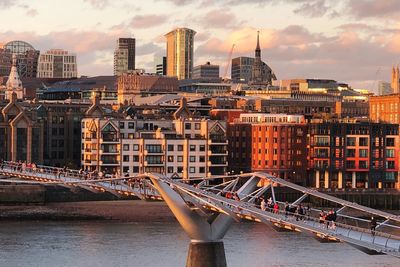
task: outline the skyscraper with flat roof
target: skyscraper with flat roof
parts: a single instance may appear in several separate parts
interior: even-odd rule
[[[126,73],[135,70],[135,39],[133,38],[118,38],[116,42],[116,47],[114,53],[114,75],[121,75],[122,73]]]
[[[190,79],[192,75],[193,65],[193,58],[194,36],[196,33],[195,31],[187,28],[178,28],[166,34],[165,36],[167,40],[167,76],[176,76],[179,80],[186,79]]]

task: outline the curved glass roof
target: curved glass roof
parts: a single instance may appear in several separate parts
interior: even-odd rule
[[[5,44],[4,47],[5,49],[9,49],[12,53],[19,54],[25,54],[25,52],[31,50],[35,50],[33,46],[27,42],[16,40],[17,41],[12,41]]]

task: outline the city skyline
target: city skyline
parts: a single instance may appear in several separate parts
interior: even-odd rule
[[[0,43],[20,39],[28,42],[41,51],[59,47],[78,54],[79,75],[97,75],[112,74],[113,66],[113,50],[117,37],[133,37],[137,39],[137,68],[145,68],[148,72],[153,71],[154,55],[165,55],[166,43],[164,34],[178,27],[189,27],[198,33],[195,37],[194,65],[204,64],[207,60],[224,68],[230,48],[235,43],[233,57],[253,55],[256,42],[256,34],[259,29],[263,61],[270,65],[279,79],[304,77],[311,78],[329,78],[348,83],[354,87],[361,87],[375,91],[378,85],[378,80],[390,81],[390,72],[392,65],[399,63],[400,43],[400,29],[395,17],[400,13],[400,8],[396,1],[365,1],[343,0],[335,4],[322,0],[280,1],[212,1],[158,0],[150,1],[144,4],[131,4],[127,1],[87,0],[75,0],[64,3],[54,3],[50,1],[15,1],[1,0],[0,5],[0,13],[4,20],[14,22],[0,25]]]

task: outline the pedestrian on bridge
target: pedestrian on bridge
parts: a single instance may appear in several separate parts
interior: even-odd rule
[[[277,202],[275,202],[273,207],[274,213],[278,214],[279,212],[279,206]]]
[[[377,226],[377,222],[375,218],[373,217],[371,217],[370,227],[372,236],[376,235],[375,234],[376,226]]]
[[[266,210],[266,203],[264,199],[265,198],[262,198],[261,203],[261,210],[264,211]]]

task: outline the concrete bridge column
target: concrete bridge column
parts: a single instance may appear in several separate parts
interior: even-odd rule
[[[186,194],[185,190],[180,190],[179,184],[168,184],[168,178],[160,176],[150,175],[150,179],[185,231],[191,239],[188,253],[186,267],[227,267],[224,248],[222,240],[234,220],[231,216],[221,213],[208,216],[202,216],[188,206],[181,196]],[[253,176],[236,192],[241,197],[250,193],[256,188],[260,178]]]
[[[315,174],[316,179],[315,180],[316,185],[315,186],[316,188],[320,188],[320,173],[318,169]]]
[[[352,188],[356,188],[356,172],[352,172]]]
[[[343,188],[343,175],[342,171],[339,171],[338,174],[338,188],[341,189]]]
[[[329,188],[329,171],[326,170],[325,172],[324,179],[324,187],[325,189]]]

